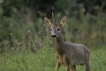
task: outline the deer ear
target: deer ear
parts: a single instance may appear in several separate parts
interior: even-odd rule
[[[64,26],[66,23],[66,16],[65,16],[61,19],[60,24],[62,26]]]
[[[47,26],[51,26],[51,24],[50,20],[46,17],[44,17],[44,20]]]

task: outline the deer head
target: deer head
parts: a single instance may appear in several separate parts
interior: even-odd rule
[[[66,16],[64,16],[59,22],[59,18],[60,14],[59,13],[56,21],[54,18],[54,14],[52,12],[53,21],[55,22],[51,23],[51,21],[46,17],[44,17],[44,20],[47,26],[49,26],[51,30],[51,36],[54,38],[59,37],[62,33],[62,29],[61,29],[66,23]]]

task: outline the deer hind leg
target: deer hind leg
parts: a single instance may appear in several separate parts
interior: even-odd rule
[[[92,71],[90,69],[89,58],[89,56],[85,61],[86,71]]]
[[[62,65],[57,61],[56,68],[55,66],[55,71],[58,71],[60,66]]]
[[[84,71],[91,71],[89,61],[90,57],[90,53],[86,53],[85,58],[85,62],[86,70]]]
[[[90,71],[90,64],[88,64],[90,63],[86,64],[86,71]]]

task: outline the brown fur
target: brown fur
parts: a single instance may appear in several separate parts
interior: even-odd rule
[[[90,52],[86,46],[82,44],[78,44],[69,42],[64,42],[63,37],[62,39],[62,34],[61,27],[64,26],[66,19],[66,17],[65,17],[61,20],[60,25],[57,23],[51,24],[50,20],[47,18],[45,18],[45,21],[50,28],[52,29],[51,34],[57,35],[56,36],[54,39],[55,44],[56,54],[57,62],[55,71],[58,71],[59,67],[62,65],[66,66],[66,71],[76,71],[76,65],[85,65],[86,67],[86,71],[90,71],[90,67],[89,62]],[[59,31],[57,30],[59,27],[60,30]]]

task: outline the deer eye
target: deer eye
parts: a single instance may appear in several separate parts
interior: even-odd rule
[[[61,29],[59,28],[56,30],[59,31]]]

